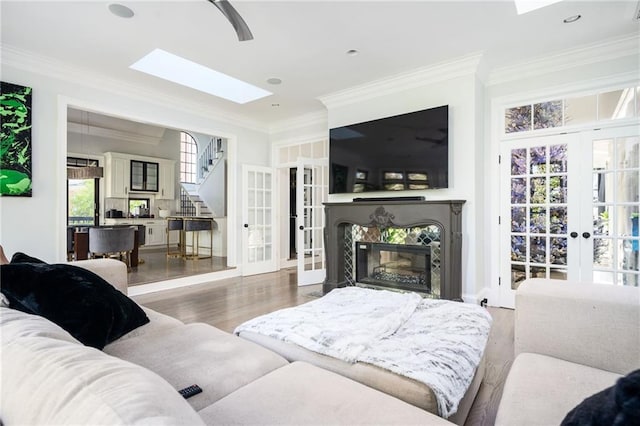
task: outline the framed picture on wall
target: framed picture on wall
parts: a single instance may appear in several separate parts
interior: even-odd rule
[[[32,197],[32,154],[31,131],[31,104],[32,88],[4,82],[0,82],[0,116],[1,120],[0,153],[0,196],[11,196]]]

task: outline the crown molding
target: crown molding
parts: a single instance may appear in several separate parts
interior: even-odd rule
[[[317,98],[330,109],[399,92],[400,91],[409,90],[427,85],[475,74],[478,69],[483,55],[480,51],[460,58],[417,69],[376,80],[344,90],[321,96]]]
[[[261,132],[268,132],[268,126],[264,123],[250,119],[244,116],[231,114],[219,108],[215,108],[205,103],[197,102],[184,98],[169,95],[163,92],[148,89],[83,68],[71,66],[53,58],[35,54],[9,45],[0,43],[0,56],[3,66],[7,65],[22,70],[67,82],[71,82],[102,91],[107,91],[123,97],[146,102],[164,108],[168,105],[172,105],[172,108],[194,115],[208,118],[215,117],[216,121]]]
[[[549,56],[494,69],[485,82],[489,86],[530,78],[582,66],[609,61],[623,57],[634,56],[640,58],[640,35],[635,34],[629,36],[612,39],[602,42],[595,43],[576,48],[569,49]]]
[[[278,121],[269,126],[269,134],[276,134],[281,132],[293,130],[315,125],[328,125],[328,114],[326,110],[309,113],[288,119]]]

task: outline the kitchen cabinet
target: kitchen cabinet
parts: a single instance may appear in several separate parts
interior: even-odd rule
[[[175,200],[176,175],[175,168],[176,162],[172,160],[152,157],[146,157],[106,151],[105,156],[106,198],[128,198],[131,193],[153,193],[155,199]]]
[[[159,184],[159,163],[155,162],[137,160],[131,159],[130,162],[130,190],[135,192],[139,191],[144,192],[158,192]]]
[[[167,225],[166,220],[157,220],[153,221],[145,221],[144,224],[147,232],[145,246],[163,245],[166,244],[166,235]]]
[[[176,184],[175,177],[175,162],[168,160],[160,160],[159,164],[160,166],[159,186],[158,193],[156,196],[156,199],[168,199],[173,200],[175,197],[175,188]]]
[[[130,160],[128,156],[109,152],[105,154],[105,179],[106,177],[105,187],[106,197],[113,198],[127,198],[129,194],[130,170]]]

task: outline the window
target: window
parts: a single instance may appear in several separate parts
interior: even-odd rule
[[[186,183],[196,183],[196,171],[197,149],[197,145],[195,139],[189,134],[185,132],[181,132],[180,137],[180,162],[180,181]]]
[[[629,118],[640,115],[640,87],[628,87],[626,88],[580,96],[516,106],[505,109],[504,120],[504,134],[532,131],[549,128],[553,128],[609,120],[615,120]]]
[[[98,217],[99,189],[99,181],[96,177],[86,179],[67,179],[67,223],[69,226],[88,225],[97,225]],[[69,157],[67,159],[67,166],[75,167],[98,166],[98,160]]]

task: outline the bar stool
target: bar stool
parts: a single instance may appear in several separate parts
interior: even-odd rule
[[[167,253],[166,253],[168,257],[184,257],[185,253],[184,222],[182,218],[168,217],[167,220]],[[171,251],[170,246],[170,239],[171,231],[179,231],[178,251]]]
[[[183,257],[190,259],[196,259],[212,258],[213,228],[213,219],[201,218],[184,218],[184,232],[183,230],[185,244]],[[199,237],[200,231],[206,231],[210,231],[210,235],[209,256],[201,256],[199,252]],[[192,232],[191,238],[190,253],[187,252],[187,232]]]

